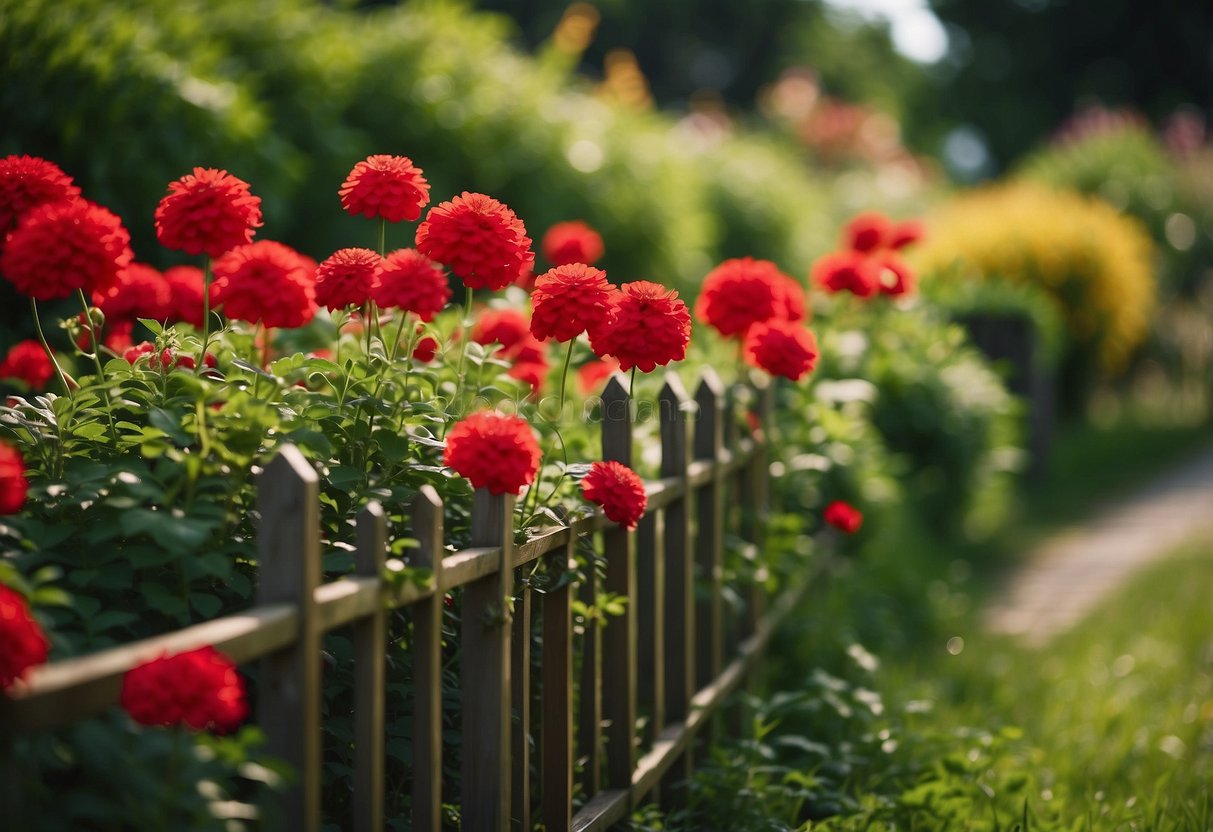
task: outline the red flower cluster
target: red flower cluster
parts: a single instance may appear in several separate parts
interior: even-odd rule
[[[396,308],[416,314],[422,321],[430,321],[444,308],[451,298],[451,290],[442,267],[412,248],[396,250],[387,256],[372,296],[381,308]]]
[[[847,534],[854,534],[861,527],[863,520],[862,512],[844,501],[833,501],[824,509],[823,518],[826,523]]]
[[[18,379],[34,391],[40,391],[44,389],[54,374],[53,366],[41,344],[35,340],[24,340],[13,345],[0,363],[0,379]]]
[[[42,629],[32,615],[25,599],[22,595],[6,586],[0,585],[0,690],[8,689],[16,680],[23,678],[29,669],[47,661],[50,645]]]
[[[314,267],[311,261],[289,247],[278,242],[260,241],[234,248],[215,261],[213,268],[215,279],[211,286],[211,302],[229,317],[253,323],[261,322],[267,327],[296,328],[308,323],[314,316],[317,309],[313,281]]]
[[[422,254],[448,266],[469,288],[499,290],[513,283],[523,272],[533,266],[534,257],[524,224],[507,206],[483,194],[466,192],[433,208],[416,231],[416,247]]]
[[[64,298],[81,288],[89,298],[95,293],[106,294],[132,259],[129,234],[116,215],[102,207],[82,199],[46,204],[34,208],[24,215],[15,231],[10,234],[0,260],[0,270],[21,294],[43,301]]]
[[[746,257],[724,261],[705,277],[695,310],[696,317],[716,329],[725,337],[735,336],[742,337],[754,323],[776,319],[799,320],[805,318],[805,301],[803,291],[795,280],[781,272],[773,262]]]
[[[203,324],[203,301],[205,282],[202,270],[195,266],[182,265],[169,268],[162,274],[170,292],[170,299],[166,307],[166,317],[171,321],[179,321],[187,323],[197,328],[201,328]]]
[[[4,245],[4,239],[8,233],[16,228],[22,216],[31,209],[39,205],[76,200],[80,195],[80,189],[73,184],[73,180],[56,165],[39,157],[10,155],[0,161],[0,250]]]
[[[93,303],[105,313],[107,322],[132,321],[139,317],[162,321],[168,318],[172,300],[172,289],[158,270],[147,264],[132,261],[120,275],[117,283],[104,294],[98,293],[93,295]]]
[[[244,683],[232,661],[209,645],[171,656],[165,654],[133,668],[124,675],[120,699],[121,705],[137,723],[153,726],[168,726],[184,724],[195,730],[212,729],[221,733],[233,730],[247,717],[248,707]]]
[[[634,530],[645,511],[647,499],[643,481],[633,470],[616,461],[599,461],[592,464],[590,470],[580,484],[586,499],[601,506],[607,518],[630,530]]]
[[[897,255],[899,250],[921,239],[924,233],[922,223],[914,219],[896,224],[880,213],[865,213],[856,216],[847,224],[843,234],[844,251],[828,254],[817,261],[812,268],[813,280],[829,292],[848,291],[860,297],[869,297],[877,293],[900,297],[913,292],[915,283],[912,271]]]
[[[685,358],[691,330],[690,314],[684,302],[678,298],[678,293],[654,282],[636,281],[623,286],[616,296],[610,317],[602,326],[590,332],[591,347],[599,357],[610,355],[619,360],[621,370],[627,371],[635,367],[647,373],[659,366]]]
[[[544,343],[531,334],[528,321],[524,314],[514,309],[496,309],[491,308],[483,311],[473,328],[472,341],[484,345],[495,343],[502,344],[498,356],[515,364],[542,364],[546,374],[547,360],[547,353]]]
[[[429,185],[422,172],[408,157],[380,154],[371,156],[355,165],[339,190],[340,203],[348,213],[355,216],[380,217],[390,222],[415,221],[429,200]]]
[[[541,457],[539,446],[528,423],[519,417],[487,411],[470,415],[452,428],[447,438],[444,459],[445,464],[470,481],[475,488],[487,488],[491,494],[517,493],[534,479]]]
[[[374,251],[363,248],[346,248],[339,250],[318,265],[315,272],[315,296],[317,304],[332,310],[344,309],[351,306],[360,307],[369,300],[378,281],[384,260]]]
[[[554,268],[537,278],[532,296],[533,311],[529,330],[538,339],[554,338],[557,342],[567,342],[583,332],[601,327],[610,316],[615,286],[607,281],[606,272],[580,262]]]
[[[882,214],[875,212],[857,214],[848,222],[843,231],[843,247],[849,250],[870,254],[882,249],[899,250],[922,239],[925,231],[921,222],[917,220],[909,220],[899,223],[895,223]]]
[[[544,256],[554,267],[577,263],[592,265],[604,255],[604,246],[602,238],[592,227],[582,221],[570,221],[554,224],[545,234],[540,245]]]
[[[6,444],[0,442],[0,516],[15,514],[23,508],[28,491],[28,481],[25,474],[25,466],[20,451]]]
[[[747,333],[744,344],[745,359],[751,364],[775,376],[782,376],[796,382],[814,368],[819,353],[813,332],[803,327],[786,321],[772,320],[755,324]]]
[[[262,226],[261,198],[251,194],[247,183],[223,170],[196,167],[193,172],[169,184],[169,192],[160,202],[155,212],[155,225],[159,241],[167,248],[184,251],[191,255],[205,254],[215,259],[237,246],[251,242],[255,228]]]
[[[133,365],[140,359],[147,355],[149,366],[153,369],[167,370],[176,367],[180,367],[191,370],[196,369],[196,360],[192,355],[181,353],[175,353],[167,347],[158,353],[153,343],[144,341],[125,350],[123,357],[127,362]],[[208,368],[215,368],[217,363],[215,356],[208,352],[204,359],[204,366]]]
[[[869,297],[876,293],[880,284],[880,270],[875,260],[862,253],[853,251],[829,253],[815,262],[812,268],[813,280],[825,290],[832,293],[847,291],[859,297]]]

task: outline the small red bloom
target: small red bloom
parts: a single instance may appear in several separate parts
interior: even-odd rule
[[[121,274],[117,283],[104,294],[94,294],[93,301],[106,315],[107,323],[125,320],[129,321],[140,317],[161,321],[167,318],[172,299],[172,290],[160,272],[148,264],[131,262]]]
[[[133,365],[142,357],[152,355],[155,351],[155,346],[152,342],[144,341],[137,345],[134,345],[126,350],[123,355],[124,359],[129,363]]]
[[[578,220],[558,223],[549,228],[542,239],[541,246],[544,257],[554,266],[560,266],[576,263],[591,265],[598,261],[604,254],[603,238],[588,224]]]
[[[537,395],[543,384],[550,366],[545,362],[517,362],[506,371],[506,376],[525,382],[530,386],[532,396]]]
[[[21,381],[34,391],[40,391],[44,389],[54,374],[53,366],[40,342],[33,340],[24,340],[13,345],[0,363],[0,379],[16,379]]]
[[[70,202],[49,203],[34,208],[26,213],[17,228],[9,236],[0,260],[0,271],[20,293],[41,301],[64,298],[81,288],[89,298],[95,293],[105,293],[118,282],[120,274],[132,260],[129,234],[117,216],[103,207],[81,199]]]
[[[601,326],[609,316],[616,287],[607,281],[606,272],[581,263],[557,266],[536,279],[532,297],[533,310],[529,330],[538,339],[554,338],[557,342],[566,342],[586,331]]]
[[[38,205],[75,200],[80,196],[80,189],[73,184],[73,180],[55,164],[39,157],[11,155],[0,160],[0,248],[4,247],[4,239],[9,231],[14,230],[25,213]]]
[[[373,292],[373,299],[380,308],[396,308],[416,314],[422,321],[431,321],[449,302],[452,293],[444,271],[441,266],[412,248],[396,250],[387,256],[377,284]]]
[[[408,157],[382,154],[371,156],[355,165],[339,190],[341,204],[350,215],[382,218],[390,222],[415,221],[429,200],[429,185],[422,172]]]
[[[888,238],[887,246],[892,249],[898,250],[918,242],[924,238],[926,233],[924,224],[918,220],[911,219],[895,224]]]
[[[437,339],[432,336],[422,336],[415,346],[412,354],[413,360],[425,363],[433,361],[438,351],[440,345]]]
[[[891,296],[902,296],[912,294],[916,284],[913,272],[907,264],[893,253],[889,252],[876,257],[877,265],[880,269],[879,286],[879,292]]]
[[[315,270],[315,294],[317,304],[332,310],[344,309],[350,306],[360,307],[370,299],[383,265],[383,259],[374,251],[363,248],[348,248],[339,250],[318,265]]]
[[[523,271],[533,266],[534,256],[523,222],[504,204],[483,194],[466,192],[433,208],[416,231],[416,247],[422,254],[448,266],[471,289],[501,290],[517,280]]]
[[[186,725],[194,730],[212,729],[221,733],[233,730],[247,717],[248,707],[244,682],[231,660],[210,645],[170,656],[166,654],[132,668],[123,676],[120,704],[137,723],[158,726]]]
[[[877,291],[880,279],[880,272],[875,260],[863,254],[852,251],[830,253],[816,261],[812,268],[812,275],[815,282],[827,291],[833,293],[848,291],[859,297],[869,297]]]
[[[313,273],[308,261],[288,246],[273,241],[260,241],[232,249],[214,262],[213,270],[215,279],[211,286],[211,305],[218,307],[229,317],[253,323],[260,321],[267,327],[297,328],[307,323],[315,316],[316,309]]]
[[[717,329],[724,337],[737,336],[742,337],[753,323],[786,315],[796,299],[787,297],[786,281],[792,280],[769,261],[745,257],[724,261],[705,276],[695,309],[696,318]]]
[[[843,233],[843,246],[850,250],[869,254],[888,245],[893,227],[889,219],[882,214],[871,212],[857,215],[848,222]]]
[[[752,365],[766,371],[772,375],[781,376],[797,381],[814,368],[818,354],[817,344],[811,331],[798,324],[786,321],[773,320],[753,325],[747,334],[744,344],[745,359]]]
[[[122,353],[132,345],[133,322],[120,320],[107,325],[103,341],[104,345],[116,353]]]
[[[634,530],[645,511],[647,499],[643,481],[633,470],[616,461],[594,462],[581,484],[585,498],[601,506],[607,518],[630,530]]]
[[[203,323],[204,276],[202,270],[195,266],[183,265],[169,268],[163,274],[164,279],[170,290],[170,300],[166,307],[167,318],[172,322],[184,322],[201,329]]]
[[[807,318],[807,303],[804,289],[798,281],[787,275],[781,275],[782,279],[778,283],[776,318],[794,322],[800,321]]]
[[[196,167],[193,172],[169,184],[169,192],[160,202],[155,213],[155,223],[159,241],[167,248],[184,251],[191,255],[206,254],[215,259],[237,246],[251,242],[256,228],[263,224],[259,197],[251,194],[247,183],[223,170]]]
[[[16,448],[0,442],[0,515],[8,515],[15,514],[23,508],[28,490],[28,481],[25,474],[25,466],[20,452]]]
[[[40,626],[34,618],[24,597],[13,589],[0,584],[0,690],[8,689],[15,681],[24,677],[30,668],[46,663],[49,652],[49,642]],[[3,453],[0,449],[0,460]]]
[[[493,494],[518,493],[522,487],[531,483],[538,469],[541,456],[539,447],[532,430],[526,421],[516,416],[486,411],[472,414],[453,426],[447,438],[443,463],[468,480],[476,488],[486,488]]]
[[[582,395],[588,396],[596,391],[616,372],[620,370],[619,362],[611,358],[593,360],[581,366],[577,371],[578,385]]]
[[[647,281],[637,281],[624,285],[618,295],[609,321],[590,333],[591,346],[599,357],[610,355],[619,360],[621,370],[627,371],[637,366],[642,372],[650,372],[657,366],[684,359],[690,338],[691,323],[689,311],[677,292],[659,284]]]
[[[823,515],[825,522],[847,534],[853,534],[861,527],[863,520],[862,512],[844,501],[833,501],[825,509]]]
[[[501,343],[503,354],[509,355],[515,348],[520,346],[530,335],[529,323],[524,313],[514,309],[504,309],[488,308],[483,311],[472,328],[472,341],[484,345],[495,343]]]

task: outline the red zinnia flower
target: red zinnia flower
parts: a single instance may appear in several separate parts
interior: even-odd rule
[[[879,268],[873,259],[863,254],[852,251],[830,253],[816,261],[812,268],[812,275],[815,282],[830,293],[848,291],[860,297],[869,297],[877,291],[880,279]]]
[[[23,214],[35,207],[43,204],[76,200],[80,195],[80,189],[73,184],[73,180],[55,164],[39,157],[10,155],[0,161],[0,248],[4,247],[4,239],[8,232],[16,228]]]
[[[792,281],[769,261],[746,257],[724,261],[709,273],[704,279],[695,310],[696,318],[715,328],[724,336],[744,336],[745,331],[756,322],[786,315],[789,310],[788,303],[795,301],[785,297],[787,292],[785,281]]]
[[[184,251],[191,255],[206,254],[215,259],[237,246],[251,242],[256,228],[262,225],[261,199],[249,193],[249,184],[223,170],[196,167],[193,172],[169,184],[169,192],[160,202],[155,212],[155,223],[159,241],[167,248]]]
[[[504,309],[488,308],[483,311],[472,328],[472,340],[485,346],[496,342],[502,344],[502,352],[507,355],[515,348],[522,344],[530,335],[529,323],[524,313],[514,309]]]
[[[420,169],[407,157],[382,154],[371,156],[355,165],[338,191],[342,205],[348,213],[355,216],[380,217],[390,222],[415,221],[423,208],[429,201],[429,186]]]
[[[925,236],[925,226],[921,221],[912,219],[895,224],[887,241],[887,247],[897,250],[918,242]]]
[[[630,530],[634,530],[645,511],[647,499],[643,481],[633,470],[616,461],[597,461],[592,464],[590,470],[581,483],[585,498],[601,506],[607,518]]]
[[[221,306],[228,317],[255,323],[259,321],[271,328],[293,328],[303,326],[314,317],[316,310],[313,271],[308,261],[288,246],[273,241],[260,241],[232,249],[214,262],[213,270],[215,279],[211,286],[211,301],[213,306]]]
[[[163,274],[164,279],[170,290],[170,301],[166,308],[168,319],[173,322],[181,321],[197,328],[201,328],[203,324],[203,301],[205,280],[202,270],[195,266],[183,265],[169,268]]]
[[[580,367],[577,371],[578,385],[583,395],[587,396],[594,392],[612,375],[620,369],[619,361],[609,358],[599,360],[593,360]]]
[[[892,225],[889,219],[881,214],[873,212],[856,215],[848,222],[843,233],[843,244],[845,248],[859,252],[870,253],[887,245],[892,231]]]
[[[443,309],[450,300],[452,292],[442,267],[414,249],[407,248],[395,251],[387,255],[376,287],[373,292],[373,300],[382,308],[396,308],[416,314],[422,321],[430,321]]]
[[[589,329],[602,325],[608,317],[616,287],[607,281],[606,272],[581,263],[575,263],[554,268],[537,278],[532,296],[533,309],[530,330],[538,339],[553,338],[559,342],[567,342]]]
[[[908,265],[893,253],[887,253],[877,258],[877,264],[880,269],[879,286],[879,291],[884,294],[892,296],[901,296],[913,293],[915,286],[914,274]]]
[[[847,534],[853,534],[861,527],[863,520],[862,512],[844,501],[833,501],[825,509],[823,515],[825,522]]]
[[[33,340],[24,340],[13,345],[0,363],[0,379],[17,379],[23,382],[32,390],[39,391],[43,390],[54,374],[53,366],[40,342]]]
[[[797,381],[814,368],[818,353],[816,341],[811,331],[797,324],[785,321],[773,320],[756,324],[749,330],[744,343],[744,356],[750,364],[766,371],[772,375],[782,376]]]
[[[105,293],[119,280],[119,275],[132,259],[129,234],[118,217],[105,208],[82,199],[73,201],[45,204],[34,208],[25,214],[17,229],[10,234],[0,260],[0,272],[23,294],[42,301],[64,298],[81,288],[89,298],[95,293]]]
[[[517,362],[506,371],[506,376],[525,382],[530,386],[532,396],[537,395],[549,370],[549,365],[545,362]]]
[[[184,724],[195,730],[212,729],[221,733],[234,729],[247,717],[248,709],[244,682],[230,659],[209,645],[171,656],[165,654],[132,668],[123,676],[120,704],[136,722],[146,725],[165,726]]]
[[[534,256],[523,222],[504,204],[483,194],[466,192],[433,208],[416,231],[416,247],[422,254],[448,266],[469,288],[499,290],[513,283],[523,271],[533,266]]]
[[[798,281],[783,273],[778,283],[776,318],[793,322],[804,320],[807,316],[807,303],[804,289]]]
[[[538,469],[541,456],[538,444],[528,423],[519,417],[488,411],[469,415],[453,427],[447,438],[443,463],[468,480],[476,488],[486,488],[493,494],[518,493],[522,487],[531,483]]]
[[[590,333],[591,346],[599,357],[610,355],[619,360],[621,370],[627,371],[637,366],[642,372],[650,372],[657,366],[684,359],[689,342],[691,326],[689,311],[677,292],[654,282],[638,281],[624,285],[618,294],[610,320]]]
[[[545,234],[540,245],[544,256],[554,267],[576,263],[592,265],[604,255],[603,240],[597,231],[583,221],[570,221],[554,224]]]
[[[383,259],[374,251],[363,248],[348,248],[339,250],[318,265],[315,271],[315,294],[317,303],[331,310],[345,309],[350,306],[361,306],[369,300],[383,265]]]
[[[0,690],[7,689],[17,680],[23,678],[29,669],[46,662],[49,654],[49,642],[40,626],[31,614],[28,604],[21,594],[6,586],[0,585]]]
[[[172,299],[172,290],[160,272],[148,264],[133,262],[119,275],[118,282],[104,294],[94,294],[93,301],[106,315],[107,323],[133,319],[141,317],[161,321],[167,318]]]
[[[25,467],[21,454],[17,449],[0,442],[0,515],[8,515],[15,514],[23,508],[28,490],[28,481],[25,474]]]

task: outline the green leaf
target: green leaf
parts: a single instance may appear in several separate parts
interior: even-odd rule
[[[155,336],[160,336],[163,332],[163,328],[159,322],[149,318],[138,318],[137,320]]]
[[[223,606],[223,602],[217,596],[206,594],[199,594],[195,593],[190,596],[190,605],[199,613],[206,618],[211,618],[217,615]]]

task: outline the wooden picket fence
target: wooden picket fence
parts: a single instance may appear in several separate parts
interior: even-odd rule
[[[240,663],[260,661],[258,723],[267,735],[267,752],[289,763],[299,776],[283,797],[284,829],[314,832],[321,826],[321,682],[323,637],[335,628],[352,626],[355,654],[353,818],[335,821],[361,832],[384,829],[384,775],[386,615],[393,608],[409,607],[414,617],[413,811],[411,829],[438,830],[442,827],[442,612],[445,593],[462,586],[462,829],[471,830],[603,830],[649,799],[671,807],[684,801],[698,737],[713,732],[726,697],[743,683],[777,625],[803,596],[807,581],[786,589],[767,612],[761,591],[748,592],[743,614],[727,613],[722,584],[726,526],[757,558],[769,484],[767,449],[761,430],[739,439],[732,398],[709,370],[690,399],[676,375],[670,372],[657,402],[661,448],[660,478],[647,483],[648,510],[637,532],[629,534],[597,513],[515,544],[514,497],[475,492],[470,549],[444,552],[443,505],[432,487],[423,487],[413,504],[410,565],[433,570],[429,585],[392,589],[383,577],[388,538],[382,509],[372,502],[359,514],[354,575],[322,584],[318,476],[295,447],[285,446],[258,477],[260,580],[254,608],[151,639],[38,668],[14,698],[0,697],[0,781],[13,783],[11,745],[17,734],[55,729],[117,705],[124,672],[163,651],[175,652],[211,644]],[[533,591],[515,580],[515,572],[543,557],[555,572],[568,568],[577,541],[600,533],[606,575],[600,588],[593,568],[580,586],[567,581],[542,593],[539,687],[532,686]],[[603,457],[631,464],[635,406],[616,377],[609,382],[601,404]],[[576,635],[572,616],[574,593],[590,602],[600,590],[628,599],[623,614]],[[747,388],[763,425],[770,423],[770,389]],[[582,806],[574,813],[574,775],[580,769]],[[574,638],[582,638],[579,677],[574,679]],[[531,779],[531,744],[539,753],[537,780]],[[539,725],[532,725],[532,704],[538,701]],[[5,801],[20,799],[8,788]]]

